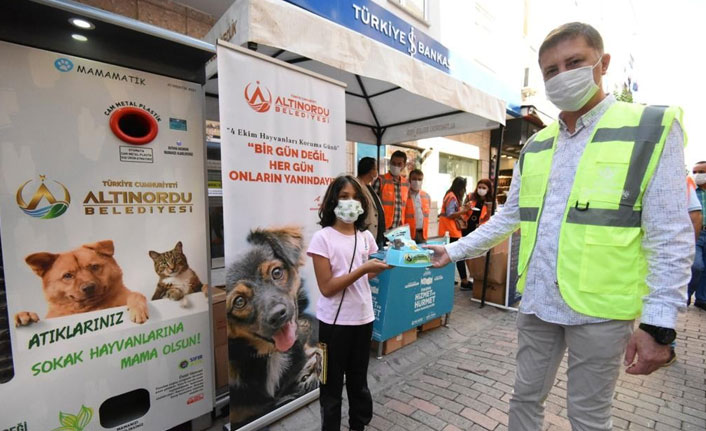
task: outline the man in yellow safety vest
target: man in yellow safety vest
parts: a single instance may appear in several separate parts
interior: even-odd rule
[[[539,63],[548,99],[561,110],[559,119],[528,140],[515,167],[507,202],[501,212],[471,234],[447,246],[432,246],[435,266],[480,255],[520,228],[521,239],[518,263],[518,290],[524,292],[517,320],[518,338],[516,377],[509,412],[509,431],[542,429],[543,405],[567,347],[568,353],[567,412],[573,430],[612,430],[610,409],[622,358],[628,374],[648,374],[670,362],[670,345],[676,335],[677,311],[685,306],[685,288],[689,280],[695,240],[684,199],[676,191],[685,189],[683,170],[684,135],[681,126],[681,110],[675,107],[649,106],[619,102],[602,90],[602,78],[610,63],[610,54],[604,53],[601,35],[591,26],[582,23],[569,23],[556,28],[546,37],[539,50]],[[634,330],[634,320],[640,318],[639,329]]]

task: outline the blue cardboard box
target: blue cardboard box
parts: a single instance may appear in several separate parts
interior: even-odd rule
[[[450,312],[453,307],[454,283],[454,265],[448,265],[443,268],[413,268],[395,267],[385,271],[370,281],[372,293],[375,318],[373,329],[373,341],[384,341]]]

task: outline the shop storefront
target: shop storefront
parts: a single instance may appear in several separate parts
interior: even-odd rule
[[[490,250],[485,256],[467,261],[470,275],[475,279],[473,297],[475,301],[501,308],[517,309],[521,300],[521,294],[515,289],[518,277],[517,268],[517,262],[519,251],[520,232],[516,231],[507,240]],[[522,117],[507,120],[501,148],[495,146],[491,147],[491,159],[497,161],[491,165],[497,168],[497,199],[501,211],[512,182],[512,175],[514,166],[519,160],[522,147],[532,135],[544,127],[543,123],[538,114],[531,105],[521,108]]]

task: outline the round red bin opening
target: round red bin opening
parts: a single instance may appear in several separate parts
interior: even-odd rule
[[[125,107],[117,110],[110,116],[110,127],[113,132],[118,138],[127,143],[135,145],[143,145],[149,143],[157,136],[158,130],[158,125],[154,117],[144,110],[132,107]]]

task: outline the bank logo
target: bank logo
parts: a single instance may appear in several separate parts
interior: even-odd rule
[[[73,62],[70,60],[66,58],[59,58],[55,60],[54,64],[56,69],[62,72],[68,72],[72,70],[74,66]]]
[[[262,113],[266,112],[271,108],[272,98],[271,92],[267,88],[263,86],[264,89],[267,94],[266,98],[260,86],[260,82],[256,80],[256,85],[252,89],[253,83],[247,85],[244,90],[244,97],[251,108],[257,112]]]
[[[77,415],[67,413],[59,412],[59,421],[61,426],[54,429],[51,431],[83,431],[90,422],[93,416],[93,409],[83,405]]]
[[[414,28],[412,26],[408,34],[409,47],[408,45],[408,53],[412,56],[414,56],[417,52],[417,38],[414,32]]]
[[[19,207],[26,214],[36,218],[45,219],[52,219],[60,216],[68,209],[70,202],[70,195],[68,189],[62,184],[57,181],[53,181],[51,185],[51,191],[47,184],[45,175],[40,175],[40,184],[27,204],[24,199],[24,192],[28,185],[35,180],[30,179],[17,189],[16,200]],[[59,193],[63,191],[63,200],[58,200],[53,193]]]

